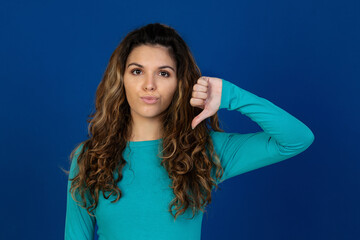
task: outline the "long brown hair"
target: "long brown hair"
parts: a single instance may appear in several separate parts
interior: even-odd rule
[[[217,181],[222,177],[223,173],[219,158],[214,149],[209,130],[221,131],[217,114],[212,116],[198,124],[194,130],[191,129],[191,123],[194,117],[200,113],[203,109],[192,107],[189,102],[192,94],[193,86],[202,75],[187,45],[177,32],[169,26],[158,23],[152,23],[134,30],[127,34],[112,54],[102,79],[96,91],[95,112],[89,115],[88,124],[88,139],[78,144],[76,148],[70,153],[70,162],[74,159],[75,153],[80,152],[77,158],[78,174],[72,178],[70,191],[73,200],[75,191],[79,192],[83,203],[81,207],[86,208],[88,213],[93,216],[92,211],[97,207],[99,196],[99,190],[103,191],[104,198],[108,199],[113,193],[116,197],[115,203],[121,198],[122,192],[117,184],[123,177],[122,170],[126,163],[122,154],[129,139],[131,122],[130,107],[126,98],[124,84],[124,74],[126,61],[130,53],[135,47],[146,44],[151,45],[159,44],[168,48],[170,56],[176,60],[177,70],[178,87],[168,108],[161,115],[163,131],[161,165],[166,169],[171,180],[174,198],[169,205],[169,212],[176,219],[179,214],[183,214],[190,207],[193,212],[193,218],[200,209],[203,213],[206,206],[211,203],[211,193],[213,186],[218,188]],[[85,195],[91,200],[88,207]],[[118,177],[114,180],[114,174],[117,170]],[[212,176],[212,171],[215,171],[215,180]],[[171,212],[174,205],[176,214]],[[104,192],[110,192],[107,197]]]

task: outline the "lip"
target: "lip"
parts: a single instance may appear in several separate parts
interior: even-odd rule
[[[148,104],[152,104],[156,103],[159,99],[160,98],[152,97],[141,97],[141,98],[144,102]]]

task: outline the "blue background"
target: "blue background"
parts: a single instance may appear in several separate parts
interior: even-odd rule
[[[222,189],[213,193],[213,201],[203,219],[202,239],[360,239],[359,119],[360,41],[360,1],[325,1],[319,0],[289,1],[285,0],[201,1],[26,1],[0,1],[1,36],[0,40],[1,118],[0,128],[1,170],[1,198],[0,239],[64,239],[67,177],[59,167],[68,169],[69,155],[73,148],[87,137],[87,117],[94,107],[95,92],[111,54],[125,35],[134,28],[153,22],[161,22],[174,27],[188,44],[204,76],[220,77],[272,102],[305,123],[314,133],[315,141],[306,151],[288,160],[237,176],[219,185]],[[262,130],[257,124],[238,112],[221,109],[219,113],[224,131],[246,133]]]

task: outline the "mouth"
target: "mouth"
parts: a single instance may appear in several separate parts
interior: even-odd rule
[[[141,97],[141,98],[144,102],[148,104],[152,104],[156,103],[159,99],[160,98],[152,97]]]

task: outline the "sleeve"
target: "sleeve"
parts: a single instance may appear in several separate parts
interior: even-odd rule
[[[264,130],[259,132],[243,134],[237,133],[230,133],[214,131],[210,131],[214,146],[214,149],[219,156],[221,164],[224,170],[223,175],[218,184],[232,177],[272,164],[288,159],[304,151],[311,145],[314,140],[314,135],[310,129],[303,123],[293,116],[269,101],[245,90],[228,81],[222,79],[222,92],[221,103],[219,109],[236,110],[248,117],[259,125]]]
[[[71,182],[72,181],[68,180],[67,189],[67,204],[66,209],[65,232],[65,240],[94,240],[94,231],[96,219],[92,216],[87,213],[86,209],[79,206],[76,204],[81,204],[74,201],[71,195],[70,190]],[[73,178],[78,173],[77,159],[83,145],[81,145],[75,153],[71,163],[69,178]],[[75,194],[78,201],[82,199],[79,194]]]

